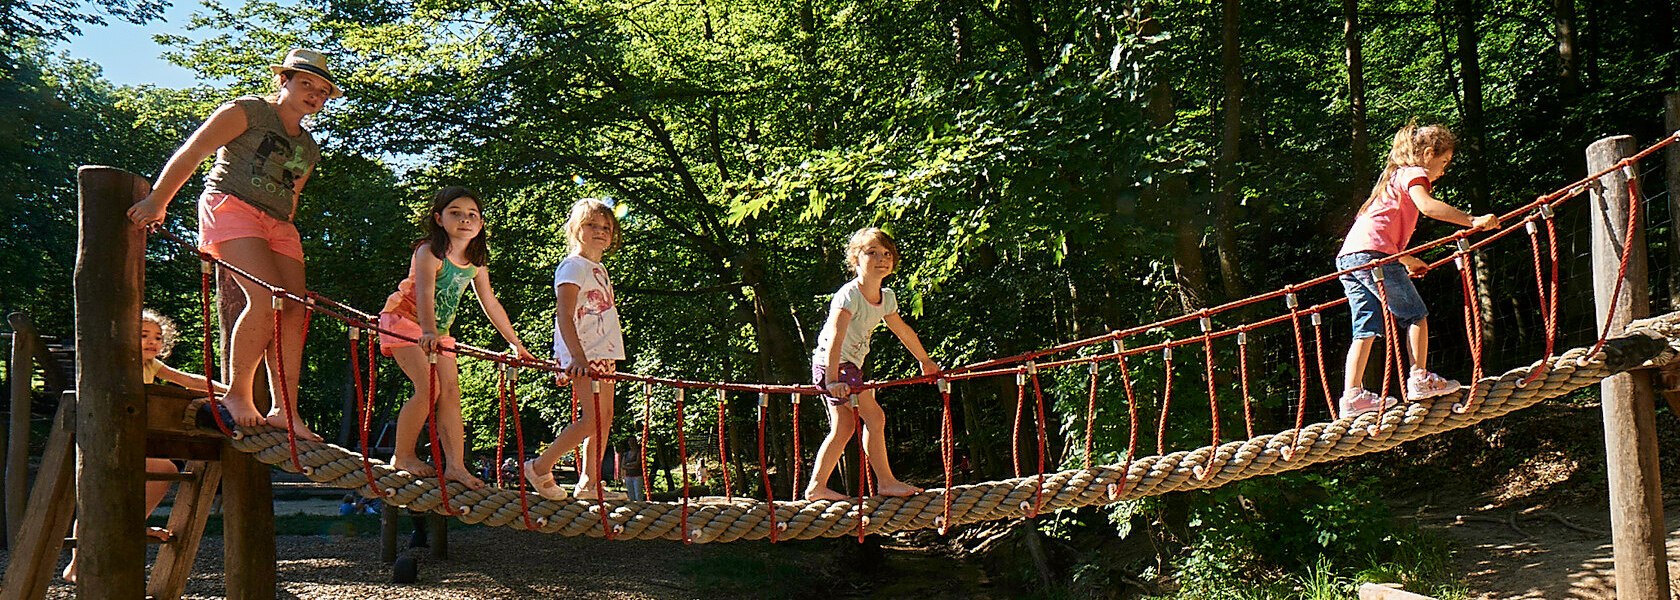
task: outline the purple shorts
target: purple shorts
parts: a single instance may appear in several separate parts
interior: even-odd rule
[[[858,366],[850,362],[840,362],[838,375],[833,380],[844,383],[851,387],[860,386],[864,381],[864,374]],[[824,384],[826,372],[825,365],[813,363],[812,372],[813,383],[820,388],[825,388]],[[850,400],[845,398],[836,398],[825,393],[821,396],[831,404],[837,406],[848,404]]]

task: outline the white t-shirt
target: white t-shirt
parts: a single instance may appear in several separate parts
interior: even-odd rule
[[[614,359],[621,360],[626,358],[620,322],[612,286],[604,266],[577,254],[573,254],[566,257],[557,267],[554,282],[557,298],[562,284],[572,284],[578,287],[577,300],[572,317],[586,360]],[[562,367],[569,367],[574,363],[559,329],[562,316],[556,312],[553,355],[561,361]]]
[[[850,362],[861,368],[870,349],[870,336],[886,315],[899,313],[895,293],[889,288],[881,288],[881,303],[871,304],[862,295],[860,279],[853,279],[845,284],[834,295],[830,305],[830,319],[842,309],[850,312],[852,316],[845,333],[840,352],[840,362]],[[826,366],[833,340],[829,330],[825,325],[812,360],[817,364]]]

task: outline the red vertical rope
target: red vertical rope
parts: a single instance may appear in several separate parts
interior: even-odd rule
[[[349,359],[354,395],[358,407],[359,417],[362,462],[369,487],[375,497],[382,497],[383,495],[377,484],[377,479],[371,467],[372,463],[368,444],[369,432],[371,425],[371,407],[367,405],[360,365],[359,344],[360,330],[352,323],[348,330]]]
[[[1533,263],[1537,293],[1543,327],[1547,333],[1547,345],[1545,355],[1518,385],[1527,385],[1545,374],[1549,367],[1549,361],[1553,353],[1553,339],[1551,334],[1554,328],[1547,291],[1546,280],[1543,274],[1537,227],[1531,218],[1524,225],[1529,238]],[[1477,382],[1473,381],[1471,393],[1466,395],[1467,400],[1473,397],[1474,386]]]
[[[801,398],[799,393],[792,393],[791,398],[791,410],[793,457],[792,464],[793,469],[792,480],[793,488],[790,492],[790,497],[796,500],[804,499],[803,488],[800,470],[802,466],[803,458],[801,444],[800,402]]]
[[[1016,375],[1017,391],[1017,405],[1013,423],[1011,443],[1012,464],[1014,477],[1018,478],[1022,476],[1020,461],[1020,433],[1024,410],[1025,386],[1025,374],[1018,371]]]
[[[218,429],[226,436],[233,437],[233,432],[222,416],[222,408],[217,404],[226,398],[219,399],[214,383],[214,360],[215,356],[211,334],[212,328],[212,321],[210,305],[211,289],[211,281],[215,268],[206,254],[200,252],[201,266],[201,308],[203,327],[203,370],[210,400],[208,406]]]
[[[604,539],[610,541],[614,539],[614,533],[604,495],[605,465],[605,455],[613,450],[606,437],[607,424],[601,409],[600,387],[602,381],[597,377],[600,373],[590,375],[591,396],[594,411],[595,431],[595,440],[601,449],[601,455],[589,458],[596,464],[588,465],[597,469],[593,484],[597,503],[596,508],[601,518]],[[580,464],[580,473],[584,467]]]
[[[718,398],[717,413],[717,432],[719,456],[719,464],[722,476],[726,500],[733,501],[730,474],[730,460],[727,450],[726,427],[727,403],[727,392],[720,387],[717,391]]]
[[[1121,481],[1117,490],[1123,493],[1129,481],[1129,473],[1136,456],[1139,438],[1138,430],[1139,422],[1136,399],[1131,381],[1124,351],[1123,339],[1117,337],[1114,341],[1115,351],[1128,406],[1129,426],[1129,436],[1125,462],[1121,475]],[[1111,500],[1117,499],[1118,494],[1113,494]]]
[[[1045,472],[1047,436],[1043,396],[1038,372],[1035,363],[1029,361],[1026,365],[1032,381],[1036,407],[1037,451],[1037,469],[1034,475],[1034,484],[1035,488],[1033,508],[1027,516],[1035,517],[1042,505],[1043,487],[1043,476]]]
[[[679,445],[679,462],[682,474],[682,489],[680,518],[682,533],[682,539],[685,544],[692,543],[689,526],[690,492],[690,484],[686,446],[686,439],[684,435],[684,421],[685,417],[684,404],[685,388],[679,387],[676,390],[676,429]]]
[[[1311,314],[1310,320],[1314,331],[1315,354],[1318,373],[1325,400],[1329,409],[1329,413],[1332,419],[1339,418],[1339,411],[1334,398],[1331,393],[1330,384],[1325,366],[1323,348],[1322,315],[1319,311]]]
[[[282,409],[286,417],[289,449],[291,461],[298,472],[307,474],[299,458],[295,428],[296,417],[293,403],[291,401],[285,366],[281,316],[283,304],[282,290],[273,289],[272,306],[274,335],[272,343],[276,362],[281,395]]]
[[[1381,266],[1371,270],[1379,301],[1385,335],[1384,352],[1385,357],[1382,384],[1378,404],[1385,403],[1388,396],[1390,375],[1398,376],[1401,382],[1400,393],[1405,396],[1406,367],[1401,358],[1398,328],[1388,304],[1386,296],[1386,286]]]
[[[643,483],[644,499],[651,498],[652,483],[648,458],[647,456],[650,437],[651,420],[652,386],[651,382],[643,382],[644,410],[640,452],[641,462],[641,474]]]
[[[1290,319],[1293,331],[1297,361],[1298,383],[1298,402],[1293,439],[1290,446],[1282,451],[1283,456],[1286,461],[1291,458],[1295,449],[1299,444],[1300,432],[1304,425],[1305,413],[1307,406],[1308,391],[1307,373],[1308,367],[1299,317],[1299,306],[1298,299],[1291,286],[1286,294],[1285,301],[1290,314]],[[1323,370],[1321,365],[1321,378]],[[1334,410],[1331,417],[1334,418]]]
[[[869,460],[863,437],[863,426],[857,396],[854,392],[851,396],[851,406],[854,419],[854,428],[859,457],[858,472],[858,482],[856,506],[858,514],[856,521],[857,527],[856,531],[858,542],[863,543],[865,535],[865,522],[867,518],[865,498],[868,487]]]
[[[438,388],[437,353],[428,354],[429,366],[429,391],[430,401],[428,411],[427,422],[431,453],[445,514],[452,516],[457,514],[455,508],[450,502],[450,496],[448,488],[448,482],[444,475],[445,469],[441,446],[441,436],[438,429],[437,420],[437,413],[440,397],[440,392]]]
[[[1093,440],[1095,425],[1097,392],[1099,373],[1099,364],[1091,361],[1088,365],[1089,377],[1089,384],[1088,401],[1086,415],[1086,431],[1084,453],[1084,468],[1088,470],[1092,467]]]
[[[1239,370],[1246,437],[1251,439],[1255,436],[1252,413],[1252,406],[1249,388],[1249,382],[1247,366],[1247,356],[1248,344],[1246,327],[1238,333],[1237,340],[1239,352]]]
[[[758,451],[762,481],[764,488],[769,520],[769,539],[772,544],[777,543],[778,539],[777,522],[777,509],[768,469],[768,462],[765,447],[765,427],[769,401],[767,392],[759,392],[758,417]]]
[[[950,398],[950,382],[942,378],[936,383],[942,399],[941,455],[945,478],[945,488],[942,494],[942,512],[939,528],[942,536],[952,526],[950,513],[953,501],[952,489],[954,485],[954,429]]]
[[[1165,368],[1163,381],[1164,388],[1163,397],[1157,430],[1157,454],[1165,455],[1165,432],[1172,394],[1172,381],[1173,377],[1172,362],[1172,346],[1164,348],[1163,355]]]
[[[1624,242],[1619,264],[1617,276],[1609,302],[1613,307],[1620,297],[1626,275],[1633,244],[1633,238],[1638,220],[1641,202],[1639,192],[1640,192],[1632,163],[1625,163],[1623,167],[1628,193],[1628,218],[1624,235]],[[1615,318],[1615,310],[1611,309],[1607,313],[1598,338],[1588,356],[1596,355],[1602,348],[1608,338],[1611,320]]]
[[[1209,403],[1212,433],[1210,447],[1217,451],[1221,439],[1219,407],[1214,379],[1215,365],[1211,340],[1211,319],[1205,316],[1200,319],[1200,325],[1203,332],[1203,338],[1205,369],[1205,377]],[[1209,466],[1212,467],[1213,454],[1210,454]]]
[[[517,481],[522,520],[528,530],[534,530],[538,528],[530,518],[526,479],[523,475],[523,462],[526,456],[523,435],[521,414],[518,402],[518,391],[517,387],[519,371],[517,367],[509,368],[507,405],[513,421],[516,439],[516,447],[518,460],[521,464],[521,474],[513,478]]]
[[[508,393],[507,370],[511,365],[497,364],[498,431],[497,443],[493,469],[496,475],[496,486],[505,488],[505,478],[502,466],[505,460],[505,453],[508,405]],[[525,457],[520,456],[521,463]]]
[[[1461,288],[1466,305],[1464,312],[1467,342],[1470,348],[1473,368],[1470,387],[1465,393],[1463,402],[1454,406],[1455,412],[1464,413],[1474,405],[1475,392],[1483,375],[1483,334],[1479,301],[1476,288],[1471,271],[1473,263],[1468,250],[1468,244],[1463,240],[1459,240],[1460,250],[1455,258],[1460,274]]]

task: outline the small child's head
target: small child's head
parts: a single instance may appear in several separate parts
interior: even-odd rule
[[[597,246],[596,250],[603,252],[617,248],[621,242],[620,224],[613,207],[602,200],[591,198],[584,198],[574,203],[564,227],[567,238],[568,249],[572,253],[580,253],[589,245]]]
[[[464,254],[467,261],[476,266],[484,266],[488,260],[487,240],[488,228],[483,220],[482,207],[477,194],[468,188],[457,186],[447,186],[433,194],[428,212],[422,219],[422,226],[427,236],[421,242],[429,243],[432,254],[442,261],[450,248],[452,241],[451,232],[457,227],[477,228],[477,232],[467,243]]]
[[[1456,136],[1448,129],[1439,125],[1418,126],[1414,120],[1396,132],[1387,161],[1390,168],[1409,166],[1424,167],[1429,170],[1431,179],[1439,177],[1452,157],[1457,141]]]
[[[847,263],[855,274],[863,275],[868,268],[883,269],[882,276],[892,273],[900,257],[898,246],[891,236],[879,228],[869,227],[857,231],[850,237],[846,251]]]
[[[161,360],[168,357],[175,342],[177,334],[176,324],[170,319],[150,309],[144,309],[141,316],[140,329],[140,336],[141,358],[143,362],[153,359]]]

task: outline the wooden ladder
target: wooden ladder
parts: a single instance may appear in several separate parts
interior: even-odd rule
[[[178,388],[147,385],[147,457],[184,460],[187,468],[179,474],[149,475],[146,479],[179,481],[167,526],[172,535],[169,541],[162,543],[147,586],[147,595],[151,598],[174,600],[183,595],[222,476],[220,459],[226,439],[200,428],[186,419],[188,405],[201,394]],[[67,538],[75,512],[75,393],[65,392],[58,407],[41,464],[27,503],[24,522],[17,535],[0,589],[0,600],[43,599],[55,573],[60,552],[75,540]]]

